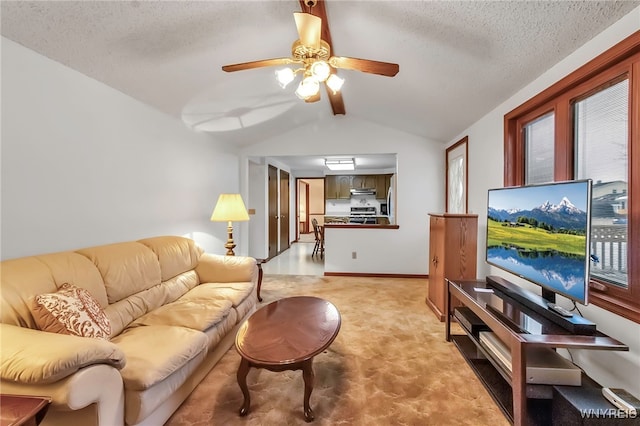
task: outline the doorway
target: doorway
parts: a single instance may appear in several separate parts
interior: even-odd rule
[[[296,240],[299,240],[302,234],[306,234],[310,232],[311,227],[309,217],[309,184],[305,181],[297,178],[297,219]]]
[[[289,173],[282,170],[280,170],[280,175],[279,179],[280,183],[280,212],[279,216],[280,230],[280,242],[279,253],[280,253],[286,250],[290,247],[290,220],[289,216],[290,210],[290,188]]]
[[[277,168],[269,164],[268,171],[268,258],[272,258],[276,256],[278,251],[278,175]]]

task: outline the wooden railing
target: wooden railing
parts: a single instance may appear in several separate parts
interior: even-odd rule
[[[596,225],[592,226],[590,253],[596,260],[591,262],[591,275],[595,278],[599,278],[619,284],[627,286],[627,226],[623,224],[619,225]]]

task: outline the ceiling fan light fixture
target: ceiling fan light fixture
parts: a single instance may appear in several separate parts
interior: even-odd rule
[[[336,171],[351,171],[355,170],[355,162],[354,158],[347,158],[345,159],[325,159],[325,165],[329,170]]]
[[[335,94],[340,90],[344,83],[344,79],[343,79],[339,77],[335,74],[331,74],[328,78],[326,82],[327,86],[332,90],[333,94]]]
[[[315,95],[319,92],[319,82],[315,78],[311,76],[306,76],[300,83],[295,93],[299,98],[303,100]]]
[[[280,69],[275,71],[276,77],[279,84],[282,88],[284,88],[295,79],[295,73],[292,69],[287,67],[287,68]]]
[[[310,69],[311,74],[317,81],[322,82],[326,80],[329,76],[331,72],[330,67],[328,63],[322,60],[317,60],[311,64]]]

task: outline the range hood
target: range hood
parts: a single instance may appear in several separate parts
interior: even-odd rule
[[[353,188],[350,191],[351,195],[375,195],[376,193],[376,189],[372,188],[363,188],[359,189]]]

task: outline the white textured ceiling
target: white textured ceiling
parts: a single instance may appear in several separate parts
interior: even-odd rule
[[[327,99],[308,105],[296,98],[292,88],[283,90],[276,85],[271,67],[225,74],[221,65],[290,55],[290,47],[297,35],[292,13],[301,9],[297,0],[271,1],[1,1],[2,35],[175,117],[200,130],[214,132],[218,138],[241,146],[251,144],[332,113]],[[347,114],[424,137],[447,142],[522,87],[638,5],[640,1],[347,1],[327,0],[326,7],[335,55],[399,63],[401,72],[393,78],[342,70],[338,74],[346,79],[343,96]]]

